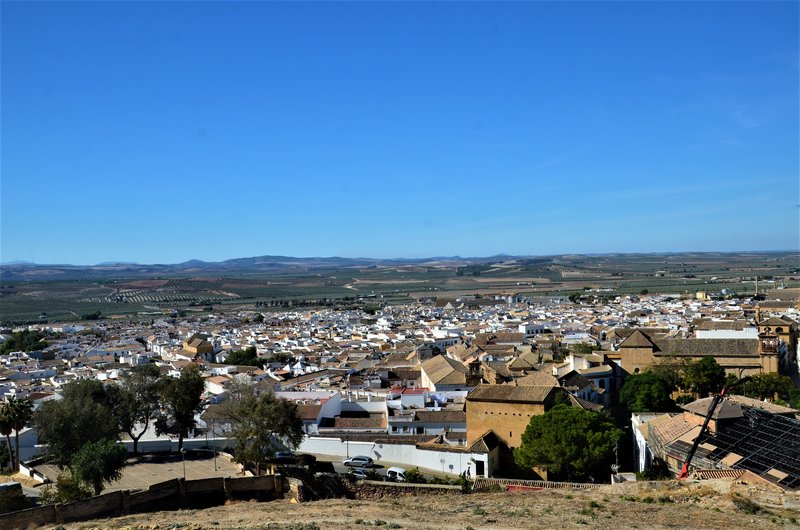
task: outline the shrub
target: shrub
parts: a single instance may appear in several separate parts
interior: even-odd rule
[[[732,499],[734,506],[741,511],[749,515],[753,515],[758,513],[764,511],[763,508],[751,500],[750,499],[738,496],[734,496]]]
[[[418,467],[414,468],[405,472],[406,482],[410,483],[425,484],[428,482],[427,481],[420,471]]]
[[[58,475],[56,487],[49,486],[43,490],[41,498],[43,504],[67,503],[92,497],[93,493],[91,488],[88,485],[73,477],[70,472],[65,470]]]
[[[643,471],[635,473],[638,480],[647,481],[663,480],[671,478],[671,474],[667,465],[662,459],[655,458],[651,464],[651,467]]]
[[[11,489],[0,492],[0,513],[7,513],[22,510],[30,507],[30,504],[21,489]]]
[[[473,487],[473,482],[466,478],[466,473],[462,473],[456,481],[455,484],[461,486],[462,493],[467,493],[471,491]]]

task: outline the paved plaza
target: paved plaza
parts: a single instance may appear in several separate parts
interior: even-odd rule
[[[185,464],[185,479],[190,480],[217,477],[233,477],[242,476],[237,466],[226,457],[217,455],[215,459],[213,452],[209,451],[188,451],[185,455],[185,461],[180,453],[162,454],[146,454],[129,460],[121,479],[106,486],[106,491],[145,489],[151,485],[172,479],[184,477],[184,462]],[[42,473],[54,483],[60,471],[54,465],[38,465],[35,469]]]

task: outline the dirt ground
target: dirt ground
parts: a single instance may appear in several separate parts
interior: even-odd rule
[[[741,485],[711,481],[699,483],[642,483],[607,486],[591,490],[547,490],[525,493],[482,493],[403,497],[368,500],[335,499],[304,503],[281,500],[270,502],[232,502],[226,505],[202,510],[183,510],[136,515],[64,525],[66,529],[190,530],[213,529],[330,530],[381,527],[389,529],[460,530],[542,528],[656,528],[741,529],[800,528],[800,493],[783,493]]]

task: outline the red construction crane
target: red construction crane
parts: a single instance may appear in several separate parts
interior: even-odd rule
[[[723,388],[719,393],[715,394],[713,398],[707,414],[703,423],[700,431],[696,437],[692,446],[685,460],[680,473],[678,479],[683,480],[687,478],[689,474],[689,467],[696,451],[700,443],[700,441],[707,428],[711,418],[720,402],[724,399],[728,391],[738,386],[752,378],[749,376],[738,380],[734,383]]]

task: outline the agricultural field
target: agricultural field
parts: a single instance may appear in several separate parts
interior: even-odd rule
[[[277,307],[313,305],[394,304],[411,302],[422,297],[442,296],[450,297],[515,293],[532,296],[564,296],[572,292],[594,290],[609,294],[651,293],[692,294],[698,291],[720,292],[724,289],[743,295],[754,295],[757,276],[761,292],[800,287],[800,255],[792,253],[685,253],[681,254],[620,254],[595,256],[573,255],[528,258],[505,256],[476,259],[453,259],[358,263],[343,258],[304,263],[298,259],[282,265],[259,261],[256,268],[244,259],[238,270],[228,263],[204,265],[200,274],[184,275],[186,268],[162,266],[158,276],[149,275],[149,269],[119,268],[120,277],[109,277],[105,268],[101,277],[89,278],[95,272],[73,267],[67,272],[75,278],[43,277],[40,270],[21,271],[17,268],[0,282],[0,322],[8,324],[82,319],[84,315],[100,312],[103,317],[168,314],[175,310],[229,307]]]

